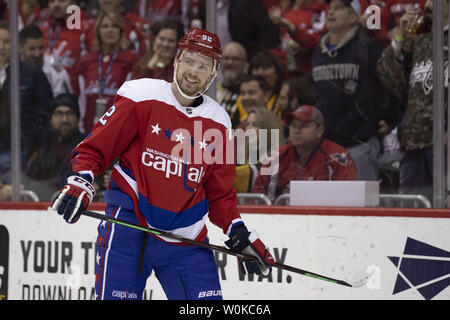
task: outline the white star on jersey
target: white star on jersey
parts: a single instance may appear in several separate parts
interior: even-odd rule
[[[178,133],[180,134],[175,134],[176,138],[176,142],[180,142],[183,143],[183,141],[185,138],[182,134],[182,132]]]
[[[159,135],[159,130],[160,132],[161,128],[159,128],[159,124],[157,122],[156,126],[152,125],[151,124],[152,130],[151,134],[152,132],[152,134],[155,133],[158,135]]]
[[[205,149],[207,145],[204,139],[203,140],[202,142],[198,142],[200,145],[199,149],[202,150],[200,149]]]

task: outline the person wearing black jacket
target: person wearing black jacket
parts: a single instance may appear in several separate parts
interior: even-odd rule
[[[322,37],[319,44],[315,49],[312,61],[312,76],[317,92],[317,106],[322,112],[325,118],[325,137],[345,147],[353,157],[357,166],[359,180],[378,180],[377,158],[380,150],[380,144],[376,136],[379,130],[388,132],[395,126],[398,117],[390,106],[376,71],[377,61],[382,52],[382,47],[374,40],[365,34],[359,24],[360,7],[358,0],[327,0],[329,7],[327,18],[327,27],[329,32]]]
[[[279,29],[271,20],[262,0],[229,0],[228,19],[228,23],[230,35],[232,40],[241,43],[246,49],[248,60],[250,61],[257,52],[264,50],[269,50],[277,47],[280,42]]]
[[[50,105],[53,98],[53,94],[49,83],[44,73],[39,68],[27,63],[20,62],[20,106],[21,128],[22,164],[23,168],[26,162],[33,152],[36,152],[43,143],[50,136]],[[0,23],[0,179],[5,186],[11,183],[11,95],[10,72],[10,36],[7,21]]]
[[[41,148],[32,157],[28,162],[24,182],[27,189],[34,190],[38,196],[40,201],[53,201],[52,197],[64,184],[64,178],[71,170],[71,155],[72,151],[86,136],[80,132],[78,125],[80,114],[77,96],[67,93],[63,93],[54,98],[50,106],[52,111],[51,118],[51,136]]]

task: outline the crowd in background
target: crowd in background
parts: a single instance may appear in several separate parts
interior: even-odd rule
[[[236,145],[237,150],[248,150],[237,162],[235,188],[238,193],[256,192],[265,194],[272,200],[289,191],[291,180],[380,180],[381,193],[404,193],[421,194],[432,200],[432,71],[431,0],[216,0],[216,31],[221,41],[223,55],[214,97],[229,113],[233,129],[256,133]],[[112,104],[116,92],[125,81],[145,77],[161,79],[171,82],[173,78],[173,64],[178,40],[191,27],[206,27],[206,0],[18,0],[19,13],[20,80],[23,188],[35,191],[41,201],[49,201],[62,184],[65,173],[70,171],[71,151],[90,131]],[[11,200],[11,139],[10,114],[8,0],[1,0],[0,8],[0,201]],[[67,7],[76,5],[81,9],[79,19],[68,22]],[[259,132],[267,132],[267,147],[250,152],[252,147],[258,146]],[[96,180],[97,191],[105,190],[109,180],[108,171]],[[380,9],[379,24],[373,29],[373,5]],[[444,24],[448,23],[448,0],[444,0]],[[278,129],[278,136],[271,135],[271,129]],[[275,149],[279,160],[273,165]]]

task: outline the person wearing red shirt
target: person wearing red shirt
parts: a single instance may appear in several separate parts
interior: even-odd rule
[[[49,0],[49,8],[50,16],[40,27],[44,34],[45,50],[45,56],[55,68],[64,68],[69,75],[72,87],[76,90],[77,86],[77,79],[78,65],[81,58],[82,52],[83,35],[89,22],[87,15],[84,11],[80,11],[80,27],[68,28],[68,19],[70,16],[67,12],[68,7],[75,4],[75,0]]]
[[[286,65],[288,76],[301,75],[309,72],[311,68],[310,63],[314,47],[319,43],[320,36],[326,28],[326,13],[328,5],[325,3],[312,0],[296,0],[292,7],[283,12],[280,7],[276,6],[271,7],[268,11],[271,19],[275,25],[279,26],[280,32],[281,45],[274,51]]]
[[[26,26],[33,25],[41,23],[41,19],[44,19],[48,10],[42,9],[38,0],[18,0],[18,8],[19,12],[18,19],[18,25],[19,31]],[[9,0],[0,0],[0,12],[3,12],[2,20],[9,20]]]
[[[128,42],[124,35],[124,21],[121,15],[114,12],[101,11],[96,20],[95,26],[96,36],[95,46],[96,50],[84,55],[80,62],[80,71],[78,76],[79,86],[79,101],[81,117],[80,127],[84,133],[90,132],[93,126],[97,121],[113,103],[114,96],[123,83],[131,78],[131,72],[133,64],[139,59],[139,55],[135,52],[128,49]]]
[[[267,163],[260,169],[260,173],[252,190],[255,193],[264,193],[273,201],[280,195],[284,193],[289,193],[290,181],[295,180],[357,180],[357,171],[356,166],[350,154],[341,146],[329,140],[323,138],[324,126],[322,113],[315,107],[308,105],[299,106],[294,112],[289,113],[286,120],[289,125],[289,132],[290,142],[280,147],[278,158],[278,165],[274,165],[273,162]]]
[[[408,9],[413,8],[419,13],[424,10],[426,0],[360,0],[362,16],[361,17],[361,21],[362,25],[367,27],[367,21],[370,16],[374,14],[374,13],[369,6],[374,5],[379,6],[381,14],[380,19],[380,27],[372,30],[368,30],[379,43],[385,48],[390,43],[394,36],[396,27],[398,27],[400,18]]]
[[[182,0],[138,0],[135,5],[135,13],[149,22],[152,23],[159,21],[171,20],[174,21],[182,22],[182,14],[183,10],[182,5]]]

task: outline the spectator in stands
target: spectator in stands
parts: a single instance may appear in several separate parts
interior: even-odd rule
[[[150,23],[145,19],[134,13],[125,11],[124,0],[97,0],[99,8],[96,18],[98,17],[101,11],[112,13],[122,16],[124,23],[124,28],[125,38],[128,40],[129,48],[126,49],[132,49],[139,53],[141,56],[145,54],[150,47]],[[86,49],[90,51],[95,41],[95,22],[92,21],[89,26],[86,35],[88,45]]]
[[[173,0],[169,1],[165,0],[137,0],[135,6],[134,13],[138,15],[144,19],[151,24],[162,21],[166,21],[170,20],[175,22],[182,23],[182,14],[183,10],[182,5],[183,0]],[[191,2],[198,2],[196,1],[188,1]]]
[[[325,3],[313,0],[294,0],[292,6],[282,13],[280,6],[274,6],[269,9],[269,15],[273,23],[279,27],[281,43],[276,52],[285,66],[286,73],[289,77],[302,75],[310,72],[311,67],[310,63],[314,49],[319,42],[320,37],[326,28],[326,18],[327,4]]]
[[[51,107],[53,111],[51,117],[51,137],[41,149],[33,155],[28,163],[24,183],[27,189],[35,191],[41,201],[50,202],[53,194],[63,186],[61,178],[71,171],[71,167],[70,158],[72,149],[83,140],[84,136],[78,129],[78,124],[80,113],[76,95],[66,93],[59,95],[52,100]]]
[[[249,110],[248,117],[245,128],[245,134],[241,131],[235,131],[236,155],[236,178],[233,184],[236,191],[240,193],[251,192],[253,186],[258,175],[259,169],[265,162],[271,154],[272,151],[278,151],[279,146],[283,143],[284,139],[282,129],[281,120],[274,114],[266,108],[257,107]]]
[[[280,90],[282,81],[284,80],[284,71],[282,66],[279,60],[276,56],[269,52],[265,51],[260,51],[250,60],[249,69],[249,73],[253,75],[260,76],[264,77],[269,85],[269,97],[267,101],[267,108],[275,113],[276,115],[281,116],[281,112],[279,108],[276,104],[277,95]]]
[[[249,61],[251,60],[255,54],[262,50],[269,50],[277,47],[280,43],[278,27],[270,20],[267,9],[264,5],[265,1],[255,0],[230,0],[228,14],[229,30],[232,41],[236,41],[242,44],[246,49]]]
[[[289,78],[284,80],[277,98],[277,103],[281,112],[281,116],[283,127],[283,132],[286,139],[289,137],[289,127],[286,122],[285,118],[288,114],[296,109],[300,105],[314,105],[316,99],[316,95],[314,86],[312,82],[306,77],[300,76],[301,77]]]
[[[23,165],[31,154],[39,148],[43,141],[48,137],[50,124],[50,112],[49,108],[53,95],[50,85],[44,73],[37,67],[31,64],[20,61],[20,106],[21,128],[21,143],[23,154]],[[8,24],[5,20],[0,23],[0,155],[0,179],[5,184],[10,184],[11,180],[11,109],[10,58],[10,34]]]
[[[376,28],[372,30],[366,29],[383,47],[387,46],[393,38],[397,31],[399,24],[400,17],[409,9],[413,8],[419,12],[424,10],[426,0],[363,0],[365,1],[360,0],[362,3],[361,9],[363,13],[361,17],[361,23],[363,27],[368,27],[367,20],[374,12],[367,8],[371,5],[375,5],[379,7],[381,12],[380,21],[380,28]]]
[[[278,162],[267,164],[260,169],[260,174],[256,180],[252,192],[266,194],[272,202],[280,195],[284,193],[289,193],[290,183],[291,180],[357,180],[357,170],[354,162],[350,154],[341,146],[327,139],[323,139],[324,125],[323,114],[315,107],[308,105],[304,105],[299,107],[293,112],[289,114],[288,121],[290,132],[290,142],[280,147],[278,158]],[[267,169],[271,166],[270,170]]]
[[[139,59],[139,55],[135,52],[128,49],[129,45],[124,33],[125,23],[121,15],[113,11],[101,11],[96,19],[95,28],[96,39],[95,40],[95,50],[85,55],[80,62],[79,85],[79,102],[81,114],[81,124],[82,132],[86,133],[90,132],[93,126],[104,113],[112,105],[115,94],[124,82],[130,79],[132,67]]]
[[[316,47],[312,62],[312,77],[317,93],[317,108],[323,113],[325,120],[325,137],[345,147],[352,156],[358,169],[358,180],[378,180],[377,158],[380,150],[380,144],[376,135],[382,119],[393,129],[395,120],[386,104],[384,90],[376,73],[376,63],[382,52],[382,47],[374,40],[366,35],[359,26],[359,2],[355,0],[328,0],[329,4],[327,19],[327,27],[329,32],[322,37],[320,45]]]
[[[433,84],[432,80],[433,60],[433,36],[431,31],[417,35],[407,31],[417,18],[414,9],[409,9],[401,18],[394,38],[389,46],[384,50],[377,67],[380,77],[385,87],[398,97],[407,101],[401,125],[399,126],[401,147],[403,154],[400,164],[400,180],[399,193],[408,193],[425,195],[429,200],[433,199]],[[424,23],[432,24],[433,1],[427,0]],[[443,25],[447,28],[449,21],[448,12],[449,0],[443,0]],[[447,43],[448,32],[446,29],[444,43]],[[447,61],[443,73],[448,74]],[[447,60],[447,55],[443,57]]]
[[[173,79],[173,62],[175,55],[178,41],[184,33],[181,24],[174,21],[163,21],[152,24],[151,29],[151,34],[152,42],[151,49],[147,51],[143,57],[133,66],[132,79],[149,78],[162,79],[171,82]]]
[[[70,16],[67,12],[68,7],[75,4],[75,0],[49,0],[48,4],[50,16],[40,27],[44,34],[45,44],[45,56],[55,68],[64,68],[70,76],[72,87],[76,92],[77,88],[77,78],[78,66],[82,53],[82,49],[84,45],[84,33],[89,23],[89,19],[84,11],[80,11],[81,15],[80,23],[79,27],[70,25],[66,19]]]
[[[11,184],[4,184],[0,178],[0,202],[6,202],[11,201],[12,197],[12,193],[13,193]]]
[[[242,79],[247,74],[248,64],[245,48],[240,43],[236,42],[231,42],[223,48],[223,55],[221,61],[220,76],[219,74],[220,79],[217,83],[216,88],[216,100],[226,110],[230,117],[233,129],[241,122],[241,115],[238,107],[238,103],[241,103],[239,96],[240,86]]]
[[[241,81],[239,94],[240,96],[240,101],[238,100],[237,106],[240,117],[240,121],[238,126],[245,126],[245,120],[247,119],[248,113],[252,108],[266,108],[271,92],[270,87],[266,80],[262,76],[249,75],[245,75]]]
[[[58,68],[53,64],[51,64],[47,56],[44,60],[44,35],[40,28],[33,25],[23,27],[19,34],[20,55],[22,61],[32,64],[42,69],[50,83],[53,93],[55,97],[63,93],[73,93],[73,90],[68,73],[64,68]]]
[[[18,8],[19,12],[18,19],[18,26],[19,32],[23,28],[30,25],[38,25],[43,17],[44,19],[46,14],[45,10],[41,10],[40,1],[36,0],[18,0]],[[0,19],[9,20],[9,5],[8,0],[0,0],[0,12],[4,11],[2,16]]]

